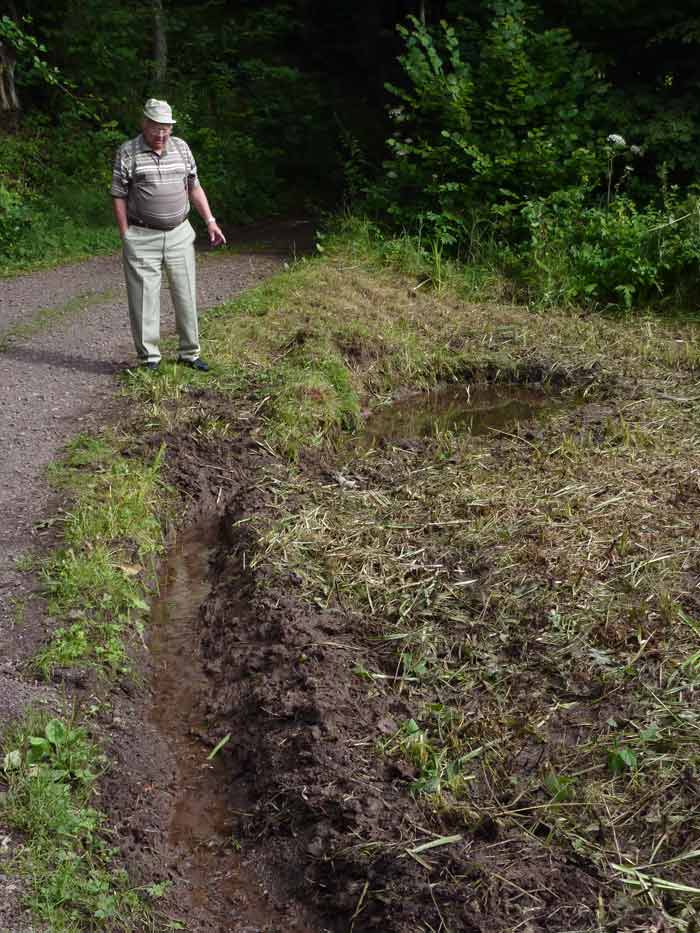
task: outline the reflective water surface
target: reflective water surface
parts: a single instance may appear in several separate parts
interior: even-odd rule
[[[477,386],[460,384],[402,399],[372,412],[366,422],[361,435],[361,446],[372,446],[380,443],[429,437],[447,431],[477,435],[482,435],[504,428],[517,422],[535,419],[552,411],[559,402],[537,388],[514,385],[485,385]]]

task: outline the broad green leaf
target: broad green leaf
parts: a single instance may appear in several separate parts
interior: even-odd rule
[[[67,730],[63,723],[56,719],[52,719],[47,724],[45,731],[46,738],[55,746],[57,747],[65,742],[66,734]]]
[[[615,775],[620,774],[626,770],[637,768],[637,758],[634,752],[630,749],[626,747],[613,748],[609,753],[607,762],[609,770]]]

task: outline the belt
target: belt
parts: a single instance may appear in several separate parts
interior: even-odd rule
[[[180,224],[167,228],[159,228],[148,225],[137,219],[128,218],[129,225],[137,226],[144,229],[151,230],[155,232],[168,232],[174,229],[178,226],[180,226]]]

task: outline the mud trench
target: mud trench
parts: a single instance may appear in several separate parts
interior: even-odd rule
[[[150,647],[153,661],[152,704],[148,718],[175,761],[175,770],[168,792],[171,803],[163,854],[171,872],[185,883],[178,885],[178,916],[185,929],[245,933],[291,930],[306,933],[321,929],[301,916],[300,909],[271,893],[272,881],[243,860],[235,830],[240,816],[246,813],[251,801],[229,770],[223,750],[233,736],[218,749],[206,743],[206,701],[211,685],[199,648],[199,612],[210,592],[210,563],[219,539],[218,523],[214,519],[206,524],[195,526],[182,533],[171,549],[160,579],[159,595],[152,605]],[[235,609],[244,614],[248,609],[242,601]]]

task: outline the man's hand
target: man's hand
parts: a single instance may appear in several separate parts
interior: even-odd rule
[[[224,244],[226,244],[225,236],[216,222],[212,221],[207,226],[210,245],[214,247]]]
[[[213,248],[227,242],[212,212],[206,195],[202,186],[198,184],[197,186],[189,191],[189,197],[191,202],[204,221],[207,227],[210,244]]]

